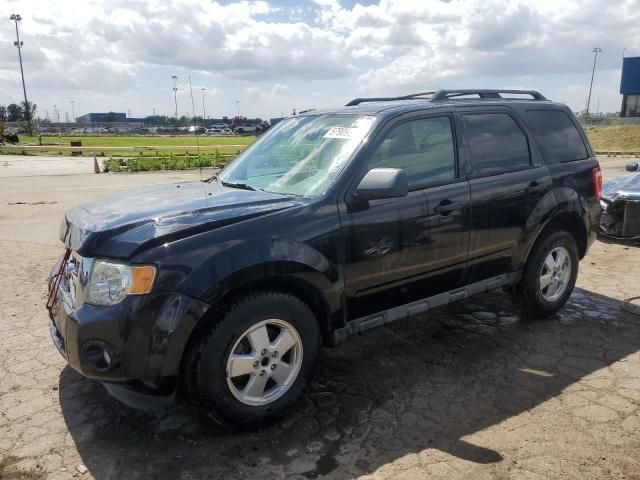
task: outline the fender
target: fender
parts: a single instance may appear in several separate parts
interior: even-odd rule
[[[218,244],[213,255],[201,261],[176,287],[176,294],[201,307],[197,315],[179,316],[183,320],[175,321],[172,329],[167,329],[162,324],[167,322],[164,314],[158,315],[151,340],[152,354],[154,346],[163,345],[164,350],[171,350],[176,361],[165,364],[162,373],[166,376],[175,376],[185,348],[193,333],[203,321],[209,318],[207,312],[232,292],[258,282],[262,285],[277,284],[278,279],[293,279],[298,288],[314,289],[322,301],[322,308],[328,320],[327,324],[321,325],[326,336],[328,330],[343,327],[337,320],[343,318],[341,301],[342,281],[337,267],[318,251],[306,244],[289,240],[274,239],[270,242],[245,242],[224,248],[225,244]],[[174,313],[180,311],[179,303],[168,309]],[[159,368],[151,364],[147,367],[150,375],[152,367]]]
[[[322,296],[326,313],[332,324],[342,318],[342,305],[341,298],[343,283],[338,267],[319,251],[308,244],[286,239],[273,239],[269,242],[244,242],[225,248],[216,249],[215,254],[204,260],[177,286],[177,290],[212,306],[232,292],[256,282],[265,283],[265,279],[271,279],[274,283],[278,280],[294,279]]]

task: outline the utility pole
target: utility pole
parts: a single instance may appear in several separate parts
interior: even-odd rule
[[[593,50],[594,56],[594,60],[591,80],[590,84],[586,110],[585,122],[588,123],[589,119],[589,113],[590,101],[592,92],[592,88],[594,79],[596,64],[598,53],[602,52],[602,49],[596,46]]]
[[[72,113],[73,122],[76,123],[76,117],[75,113],[74,104],[75,103],[72,99],[71,101]]]
[[[205,93],[206,89],[207,88],[203,87],[200,89],[202,92],[202,98],[203,116],[203,125],[206,118],[205,101]]]
[[[178,113],[177,94],[178,89],[177,86],[177,78],[179,78],[175,75],[172,75],[173,83],[174,100],[175,104],[175,116],[176,120],[178,117]]]
[[[18,14],[11,14],[10,20],[14,21],[15,25],[16,35],[17,40],[14,43],[18,50],[20,67],[21,74],[25,106],[25,114],[27,121],[28,125],[28,129],[29,135],[32,135],[31,115],[30,106],[27,97],[24,75],[21,53],[21,49],[23,46],[23,42],[20,40],[18,26],[18,22],[22,20],[22,17]]]

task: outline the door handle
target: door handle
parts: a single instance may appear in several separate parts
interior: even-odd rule
[[[526,192],[531,194],[539,192],[544,190],[545,189],[545,185],[544,184],[540,184],[536,181],[532,181],[525,189]]]
[[[461,209],[462,205],[460,202],[452,202],[448,200],[442,200],[438,205],[434,207],[434,211],[443,215],[447,215],[452,212]]]

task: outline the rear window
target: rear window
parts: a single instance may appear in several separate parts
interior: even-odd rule
[[[575,125],[564,111],[557,110],[529,110],[527,113],[527,123],[541,144],[547,155],[552,160],[560,162],[569,162],[584,159],[588,157],[588,153],[580,134]]]
[[[489,113],[487,114],[466,114],[464,118],[474,176],[490,176],[529,168],[531,164],[528,143],[526,136],[510,115],[501,113]]]

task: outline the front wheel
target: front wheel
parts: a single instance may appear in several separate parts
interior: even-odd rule
[[[565,231],[559,230],[550,233],[538,240],[528,258],[523,271],[522,280],[511,290],[512,297],[521,307],[524,313],[536,318],[549,316],[561,309],[564,305],[573,291],[578,273],[579,261],[579,255],[575,240],[572,235]]]
[[[218,322],[214,323],[196,348],[190,388],[200,406],[209,417],[226,426],[247,426],[259,424],[283,414],[300,396],[313,375],[319,354],[320,336],[317,322],[312,312],[304,302],[289,294],[277,292],[256,292],[240,299],[231,306]]]

